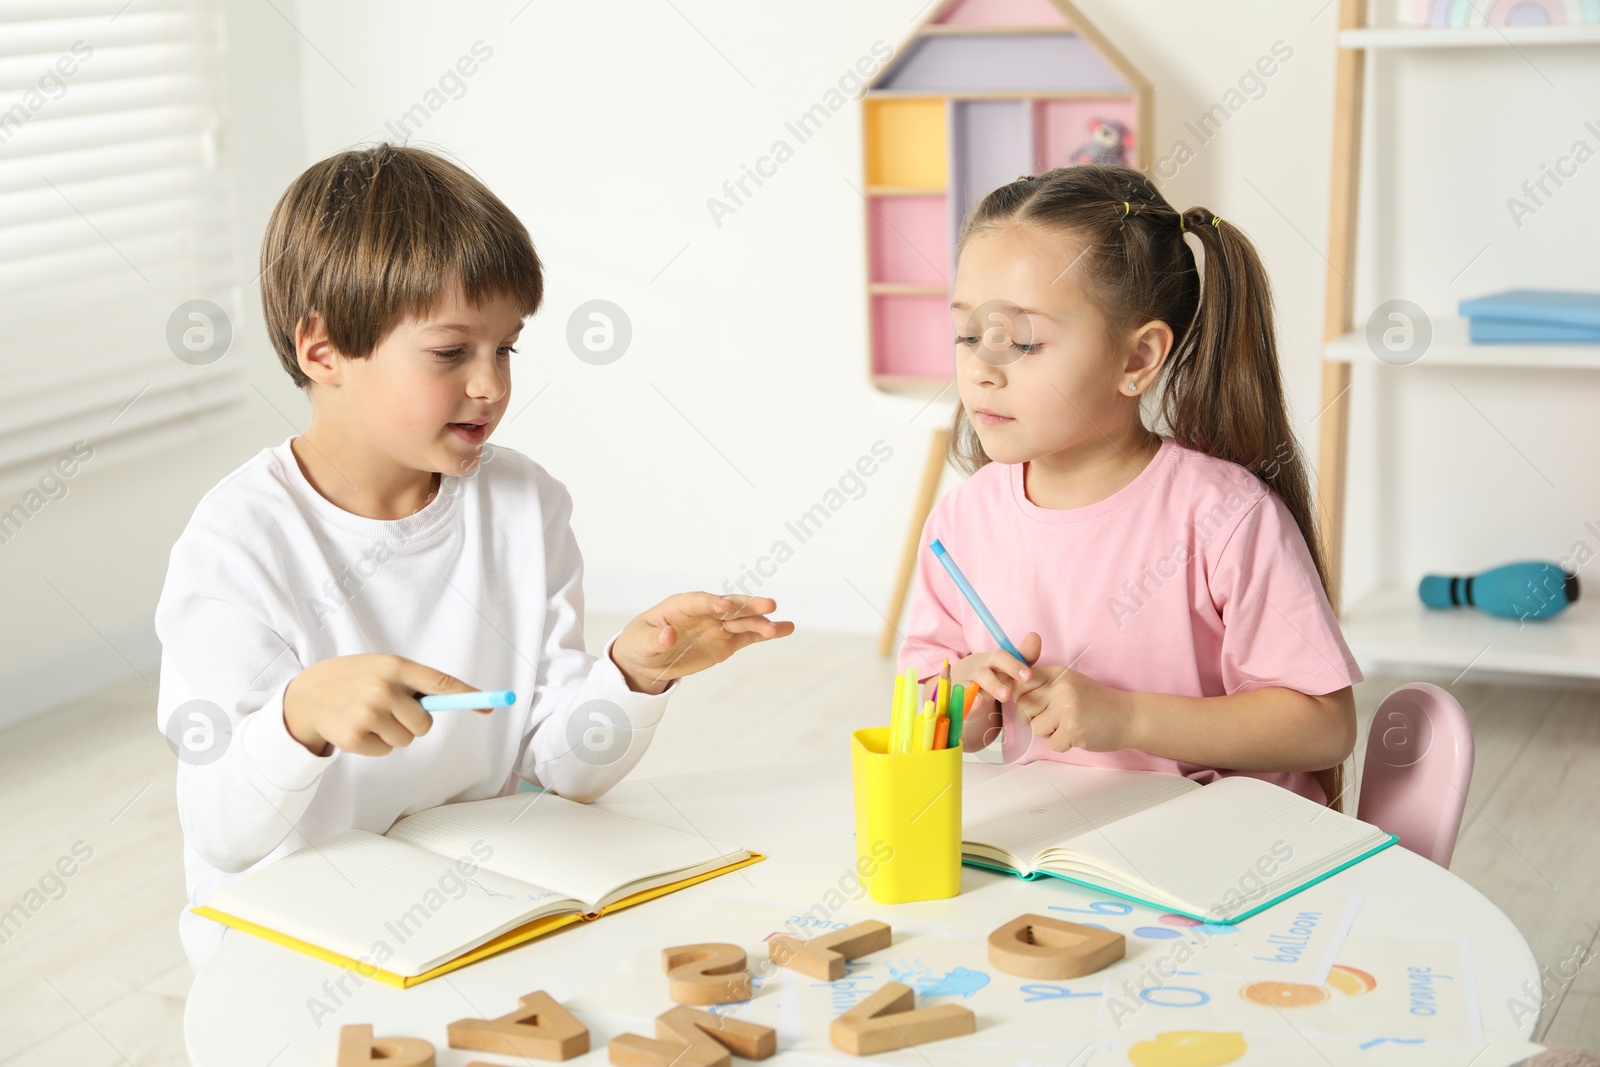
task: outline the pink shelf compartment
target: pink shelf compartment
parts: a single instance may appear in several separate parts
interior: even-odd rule
[[[945,379],[952,376],[954,358],[953,331],[947,297],[943,295],[873,295],[871,299],[871,318],[873,370],[877,375]]]
[[[870,257],[870,282],[948,286],[950,281],[951,245],[947,215],[947,197],[943,195],[922,196],[870,196],[868,216]]]

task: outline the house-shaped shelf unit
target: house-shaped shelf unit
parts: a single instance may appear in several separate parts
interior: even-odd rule
[[[954,353],[948,290],[954,278],[954,240],[967,209],[991,190],[1019,177],[1091,159],[1113,159],[1147,171],[1152,101],[1149,82],[1065,0],[946,0],[923,21],[870,86],[863,100],[870,373],[873,383],[886,391],[915,393],[940,389],[952,378]]]

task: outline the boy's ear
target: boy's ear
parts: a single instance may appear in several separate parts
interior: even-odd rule
[[[325,385],[339,385],[342,377],[342,365],[337,352],[329,341],[325,321],[319,312],[312,311],[296,325],[297,362],[302,371],[315,383]]]

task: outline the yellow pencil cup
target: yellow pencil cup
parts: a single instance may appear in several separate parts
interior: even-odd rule
[[[897,903],[954,897],[961,888],[962,752],[959,747],[894,755],[887,754],[890,731],[887,726],[858,730],[852,734],[852,762],[855,814],[857,870],[874,902]]]

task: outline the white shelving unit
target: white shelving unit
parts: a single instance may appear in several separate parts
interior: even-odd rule
[[[1417,367],[1444,366],[1558,369],[1600,369],[1600,344],[1564,343],[1473,343],[1468,340],[1468,325],[1463,317],[1432,321],[1432,340],[1423,356],[1412,365]],[[1381,362],[1370,349],[1363,333],[1351,331],[1327,343],[1324,356],[1328,361],[1377,364]]]
[[[1468,669],[1593,678],[1600,678],[1600,605],[1582,599],[1553,619],[1524,623],[1471,610],[1430,611],[1419,604],[1415,588],[1385,585],[1364,595],[1340,620],[1347,642],[1360,660],[1408,664],[1462,671]]]
[[[1323,408],[1318,467],[1319,511],[1332,586],[1337,594],[1342,580],[1350,384],[1353,365],[1381,363],[1353,321],[1353,297],[1346,279],[1354,275],[1366,55],[1375,50],[1520,49],[1600,45],[1600,26],[1497,27],[1462,29],[1384,28],[1366,26],[1367,0],[1340,0],[1328,275],[1323,384]],[[1576,604],[1551,619],[1526,623],[1469,610],[1432,610],[1422,606],[1414,586],[1394,584],[1371,589],[1347,607],[1336,603],[1347,642],[1360,661],[1461,670],[1473,669],[1600,679],[1600,589],[1586,589]],[[1465,319],[1451,317],[1432,322],[1433,337],[1423,356],[1410,366],[1413,373],[1427,373],[1427,368],[1498,368],[1545,372],[1600,369],[1600,344],[1471,344]]]
[[[1340,31],[1337,44],[1342,48],[1361,49],[1395,48],[1412,49],[1590,45],[1600,43],[1600,26],[1578,25],[1574,26],[1539,26],[1444,29],[1410,28],[1357,28]]]

